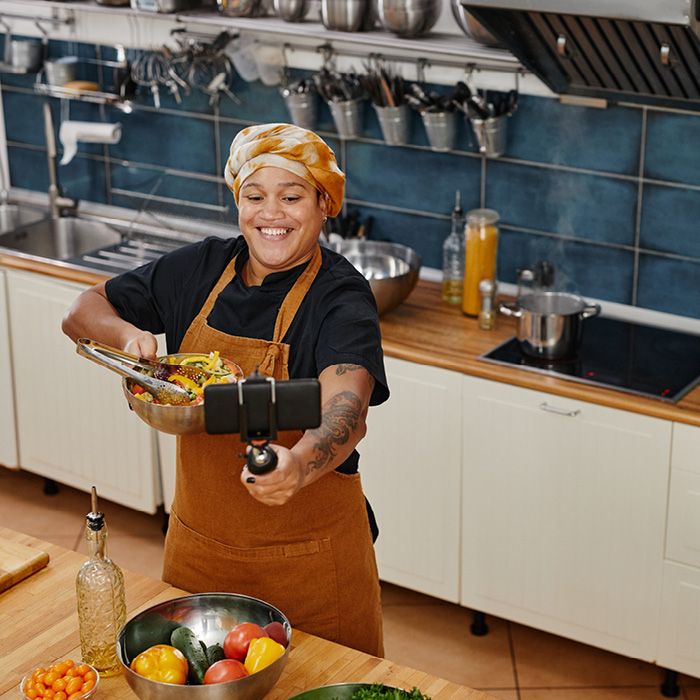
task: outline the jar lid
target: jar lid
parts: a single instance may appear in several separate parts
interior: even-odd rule
[[[500,217],[497,211],[491,209],[482,208],[478,209],[474,209],[467,212],[467,223],[470,224],[486,225],[490,224],[494,224],[498,222]]]

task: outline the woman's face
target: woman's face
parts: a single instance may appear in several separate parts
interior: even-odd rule
[[[257,170],[244,181],[239,192],[238,208],[239,212],[239,226],[248,244],[250,255],[249,284],[260,284],[267,274],[289,269],[309,259],[317,243],[325,214],[325,198],[319,197],[316,189],[300,177],[286,170],[274,167],[264,167]]]

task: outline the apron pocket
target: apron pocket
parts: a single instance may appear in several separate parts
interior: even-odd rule
[[[303,541],[249,549],[233,547],[204,536],[188,527],[171,511],[165,550],[163,581],[193,593],[214,591],[238,593],[261,599],[273,605],[286,615],[292,627],[333,641],[337,640],[339,632],[339,606],[336,567],[330,538]]]

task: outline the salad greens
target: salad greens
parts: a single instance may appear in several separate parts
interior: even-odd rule
[[[371,687],[359,689],[353,693],[350,700],[430,700],[430,698],[422,693],[415,687],[410,691],[406,691],[401,689],[388,687],[381,684],[373,684]]]

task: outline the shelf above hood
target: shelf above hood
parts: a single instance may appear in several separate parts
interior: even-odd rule
[[[643,3],[626,0],[584,0],[576,4],[575,11],[562,12],[563,0],[461,0],[462,4],[518,58],[524,66],[535,74],[555,92],[616,101],[636,102],[700,110],[700,4],[700,0],[653,0]]]

